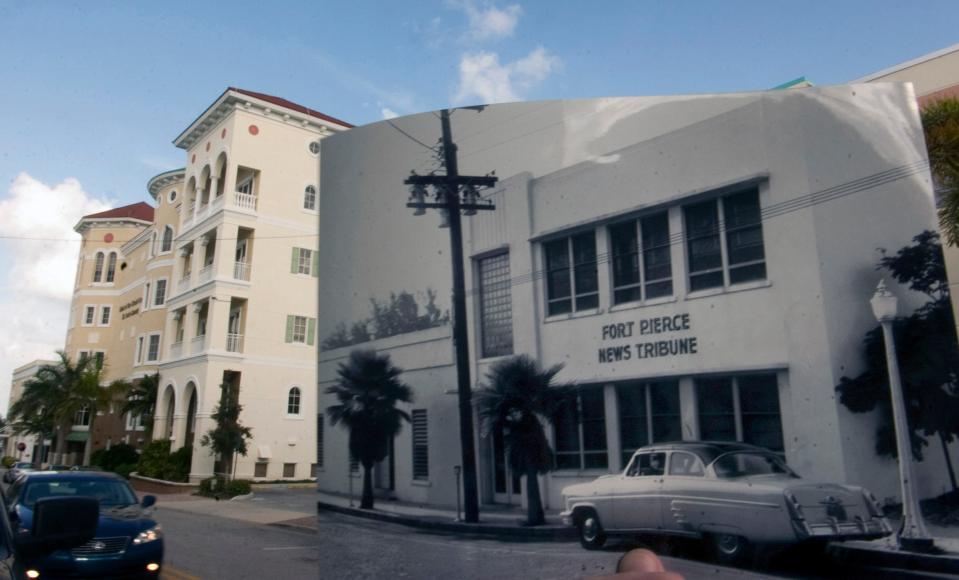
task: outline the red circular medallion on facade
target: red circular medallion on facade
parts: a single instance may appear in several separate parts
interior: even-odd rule
[[[103,239],[105,243],[111,243],[114,239],[114,237],[112,233],[106,233]]]
[[[225,137],[227,133],[227,129],[225,128],[223,128],[221,132],[221,138],[225,138]]]
[[[257,126],[258,125],[250,125],[248,129],[250,134],[254,136],[258,134],[259,130]]]

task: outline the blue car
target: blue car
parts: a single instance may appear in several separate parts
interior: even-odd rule
[[[30,563],[30,567],[39,572],[39,578],[160,578],[164,548],[160,525],[149,516],[156,497],[146,495],[141,503],[126,480],[114,474],[98,472],[33,472],[17,479],[7,492],[8,503],[11,513],[11,523],[18,533],[28,533],[31,527],[35,502],[39,499],[50,497],[91,497],[99,500],[99,522],[93,539],[70,550],[59,550]]]

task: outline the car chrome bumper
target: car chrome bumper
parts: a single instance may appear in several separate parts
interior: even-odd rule
[[[794,525],[799,536],[804,539],[818,538],[835,540],[870,539],[883,537],[891,534],[893,530],[885,518],[873,518],[867,521],[861,520],[841,522],[835,519],[825,522],[810,523],[805,521],[793,521]]]

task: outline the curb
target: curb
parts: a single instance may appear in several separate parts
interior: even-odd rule
[[[940,573],[955,575],[959,573],[959,558],[954,555],[941,555],[876,549],[838,543],[831,543],[827,548],[828,555],[840,563],[865,569],[869,567],[894,568],[902,571]]]
[[[297,531],[297,532],[314,534],[318,533],[318,528],[304,525],[295,524],[291,524],[286,522],[280,521],[282,522],[274,522],[266,524],[269,526],[287,529]]]
[[[526,539],[563,542],[574,541],[579,537],[576,528],[561,526],[525,527],[491,524],[480,524],[427,520],[410,516],[345,507],[318,501],[317,506],[318,512],[324,510],[369,519],[393,523],[415,528],[450,532],[493,536],[503,538]]]
[[[252,493],[241,495],[233,496],[233,497],[228,500],[230,501],[241,501],[248,500],[254,497],[254,492],[250,492]]]

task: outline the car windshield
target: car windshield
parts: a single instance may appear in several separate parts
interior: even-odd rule
[[[37,500],[46,497],[76,497],[80,496],[91,497],[99,500],[101,507],[108,506],[122,506],[136,504],[137,499],[126,482],[106,480],[62,480],[58,481],[42,480],[40,481],[28,482],[24,485],[20,495],[23,505],[32,508]]]
[[[31,468],[33,467],[32,463],[24,462],[20,462],[22,463],[17,463],[14,468],[21,469],[26,469]]]
[[[779,457],[771,453],[745,451],[724,454],[714,461],[713,469],[717,477],[724,478],[732,478],[759,475],[776,475],[781,474],[793,477],[798,477]]]

